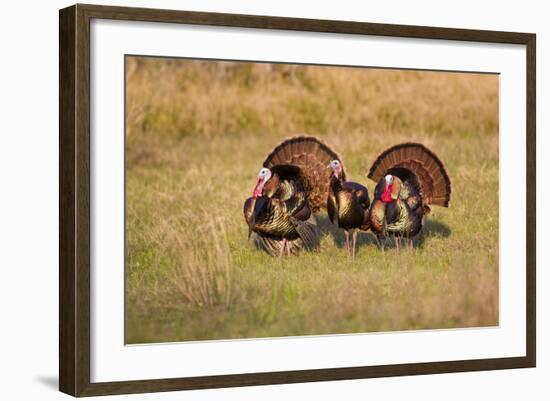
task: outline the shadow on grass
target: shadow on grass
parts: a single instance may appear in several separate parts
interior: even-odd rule
[[[450,236],[451,230],[449,226],[437,220],[426,218],[424,226],[421,231],[414,240],[415,246],[422,247],[427,239],[434,237],[439,237],[446,238]]]
[[[317,222],[319,227],[321,231],[322,236],[326,235],[330,235],[333,239],[338,248],[344,248],[345,246],[344,230],[338,228],[332,224],[327,215],[318,216]],[[363,246],[378,246],[376,238],[372,232],[367,232],[359,230],[356,245],[358,250]]]
[[[439,237],[446,238],[450,236],[451,230],[449,226],[437,220],[427,218],[421,231],[414,239],[414,246],[421,248],[427,239],[434,237]],[[339,229],[331,223],[327,215],[320,215],[317,220],[318,225],[321,231],[322,236],[326,235],[330,235],[333,239],[335,243],[339,248],[343,248],[345,246],[344,229]],[[357,244],[357,249],[363,246],[370,246],[379,247],[377,239],[374,233],[370,232],[358,231]],[[387,249],[396,247],[393,238],[388,238],[385,247]]]

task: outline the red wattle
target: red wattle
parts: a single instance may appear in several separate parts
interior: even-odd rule
[[[255,187],[253,191],[252,197],[255,198],[262,196],[263,188],[263,181],[262,179],[258,179],[257,185]]]
[[[393,184],[389,185],[387,185],[384,190],[381,198],[383,202],[388,203],[392,202],[393,200],[391,195]]]

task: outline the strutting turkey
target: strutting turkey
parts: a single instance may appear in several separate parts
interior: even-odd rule
[[[421,144],[413,143],[403,143],[394,146],[381,153],[375,161],[369,171],[368,177],[377,183],[370,211],[370,227],[377,236],[383,248],[389,234],[395,238],[396,247],[399,247],[400,238],[407,238],[409,247],[413,245],[412,238],[418,234],[422,228],[424,216],[430,212],[430,204],[445,207],[449,206],[451,194],[451,181],[442,162],[433,152]]]
[[[243,212],[249,228],[249,237],[253,234],[257,245],[273,256],[296,254],[302,249],[313,249],[319,246],[320,234],[314,214],[326,206],[330,174],[327,165],[331,160],[340,160],[340,158],[332,149],[315,137],[300,136],[288,139],[279,144],[267,157],[263,163],[263,167],[259,172],[252,196],[245,201]]]

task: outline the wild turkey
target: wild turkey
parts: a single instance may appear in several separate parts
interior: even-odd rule
[[[380,154],[369,170],[368,177],[377,183],[370,212],[370,227],[384,244],[388,235],[394,236],[396,247],[399,248],[399,238],[407,238],[409,246],[412,247],[412,238],[419,233],[423,225],[423,217],[430,212],[430,205],[448,207],[451,195],[451,182],[443,164],[436,155],[422,144],[414,143],[404,143],[392,147]]]
[[[338,227],[344,229],[346,249],[353,257],[355,256],[357,229],[367,230],[369,225],[369,216],[368,212],[370,204],[368,189],[359,183],[347,181],[344,176],[342,163],[338,160],[332,160],[329,165],[332,170],[332,174],[329,185],[329,192],[327,202],[327,209],[328,215],[332,223]],[[350,249],[349,232],[352,231],[352,244]]]
[[[270,153],[263,163],[263,167],[259,172],[252,196],[245,201],[243,213],[249,228],[249,236],[254,233],[256,244],[273,256],[296,254],[301,248],[310,249],[318,248],[320,236],[314,214],[325,206],[328,192],[329,172],[326,166],[332,160],[340,158],[335,152],[317,138],[300,136],[285,140]]]

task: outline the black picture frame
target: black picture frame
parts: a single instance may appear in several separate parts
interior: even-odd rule
[[[534,367],[536,363],[536,200],[535,128],[536,114],[536,34],[353,22],[213,13],[86,5],[79,4],[60,10],[59,18],[59,51],[60,63],[59,78],[60,168],[59,219],[60,227],[59,250],[60,255],[59,332],[59,391],[75,396],[85,396],[211,388],[397,376]],[[284,30],[465,41],[517,44],[526,45],[527,97],[527,111],[526,126],[527,156],[526,275],[526,356],[516,357],[372,366],[273,372],[94,383],[90,381],[90,120],[90,21],[95,18],[106,19]]]

